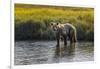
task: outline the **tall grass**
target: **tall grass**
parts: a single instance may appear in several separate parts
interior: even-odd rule
[[[15,39],[18,40],[38,40],[36,39],[41,40],[51,40],[55,39],[55,35],[53,31],[49,28],[50,24],[50,22],[55,21],[53,22],[57,22],[64,23],[69,22],[75,26],[77,30],[77,39],[80,40],[89,41],[93,41],[94,39],[94,9],[92,8],[84,8],[68,7],[64,7],[48,6],[35,5],[19,4],[15,4],[15,14],[14,12],[15,18]]]

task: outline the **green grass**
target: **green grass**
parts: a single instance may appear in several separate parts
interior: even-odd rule
[[[59,7],[55,6],[48,6],[38,5],[22,4],[15,4],[15,10],[14,8],[15,12],[14,14],[15,16],[15,39],[18,40],[34,40],[38,39],[45,40],[51,40],[55,39],[54,31],[53,33],[49,27],[50,26],[50,22],[55,21],[53,22],[57,22],[64,23],[69,22],[75,26],[77,30],[77,39],[80,40],[89,41],[93,41],[94,39],[94,9],[92,8],[88,8],[76,7],[78,8],[74,7],[70,7],[58,6]]]

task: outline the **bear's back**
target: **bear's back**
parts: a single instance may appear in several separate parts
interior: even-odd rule
[[[68,23],[66,23],[65,26],[66,29],[72,29],[76,30],[76,29],[72,24]]]

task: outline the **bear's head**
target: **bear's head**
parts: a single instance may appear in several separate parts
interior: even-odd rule
[[[53,28],[53,31],[57,31],[59,23],[52,22],[51,25],[52,30]]]
[[[57,31],[59,29],[60,30],[64,29],[64,26],[68,24],[63,24],[52,22],[51,24],[51,28],[55,31]]]

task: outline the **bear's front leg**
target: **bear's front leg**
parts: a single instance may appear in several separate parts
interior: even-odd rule
[[[56,34],[57,46],[58,48],[60,45],[60,35],[61,34],[57,33]]]

